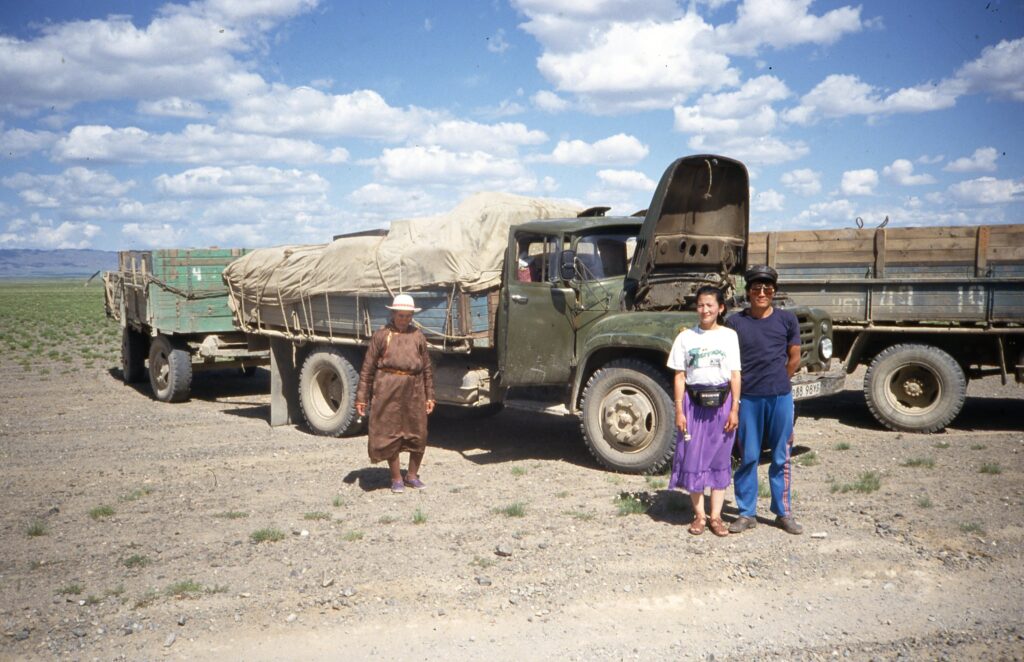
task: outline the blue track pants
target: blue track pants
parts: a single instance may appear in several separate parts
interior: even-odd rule
[[[757,466],[762,448],[768,448],[771,452],[771,461],[768,474],[771,491],[771,511],[778,516],[791,516],[791,465],[790,456],[794,419],[794,403],[792,394],[777,396],[742,396],[739,412],[739,424],[737,439],[742,455],[740,465],[734,473],[734,488],[737,507],[741,516],[755,517],[758,492]]]

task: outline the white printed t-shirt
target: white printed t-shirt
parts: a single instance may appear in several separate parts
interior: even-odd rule
[[[697,326],[683,331],[676,337],[666,365],[674,371],[686,371],[686,383],[694,385],[720,385],[730,381],[732,371],[740,371],[741,367],[738,337],[735,331],[727,327],[721,326],[714,330],[706,331]]]

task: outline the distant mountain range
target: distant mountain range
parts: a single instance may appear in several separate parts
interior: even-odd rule
[[[0,279],[23,278],[65,278],[88,277],[98,271],[116,270],[118,262],[117,252],[86,249],[65,249],[47,250],[25,249],[0,249]]]

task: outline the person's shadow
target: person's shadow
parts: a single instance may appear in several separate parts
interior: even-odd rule
[[[366,467],[350,471],[343,479],[343,483],[350,485],[357,484],[359,488],[366,492],[389,488],[391,484],[390,473],[386,467]]]

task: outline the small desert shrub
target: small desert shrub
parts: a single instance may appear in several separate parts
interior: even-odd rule
[[[817,466],[820,462],[819,458],[815,450],[796,456],[796,463],[801,466],[806,467]]]
[[[307,512],[303,515],[305,520],[331,520],[331,515],[325,512],[317,511]]]
[[[930,498],[926,495],[917,498],[916,502],[919,508],[932,508],[933,504]]]
[[[835,446],[835,450],[840,451],[845,451],[850,449],[851,445],[847,442],[838,442]]]
[[[29,525],[26,529],[26,535],[30,537],[37,537],[46,535],[47,531],[45,523],[41,521],[37,520],[29,524]]]
[[[902,466],[906,467],[921,468],[925,468],[929,469],[934,468],[935,464],[934,460],[930,457],[920,457],[916,458],[911,458],[905,461]]]
[[[413,514],[412,519],[413,524],[423,524],[427,522],[428,518],[427,516],[421,509],[417,508]]]
[[[358,541],[363,539],[365,534],[361,531],[355,530],[347,533],[343,536],[343,540],[351,542]]]
[[[58,594],[65,595],[79,595],[83,592],[83,587],[77,583],[73,583],[64,586],[58,590]]]
[[[527,468],[519,466],[513,466],[510,471],[513,476],[518,477],[522,476],[527,474]]]
[[[655,490],[663,489],[668,486],[668,481],[664,477],[651,475],[645,476],[645,481],[648,487]]]
[[[124,559],[123,564],[129,568],[138,568],[147,566],[151,563],[150,559],[144,555],[134,554]]]
[[[526,513],[526,508],[524,503],[520,502],[515,502],[506,506],[494,509],[495,513],[504,515],[508,517],[524,517]]]
[[[975,522],[969,522],[960,524],[960,530],[965,533],[984,534],[984,530],[982,526]]]
[[[648,507],[640,498],[635,495],[627,494],[620,494],[615,501],[618,513],[621,516],[637,514],[642,514],[646,512]]]
[[[285,534],[279,530],[272,528],[264,528],[255,531],[250,534],[250,539],[253,543],[272,542],[276,542],[285,539]]]
[[[212,517],[227,519],[237,519],[246,518],[250,515],[246,512],[240,511],[223,511],[225,512],[215,513]]]
[[[97,520],[104,518],[113,516],[115,514],[115,510],[110,505],[100,505],[91,509],[88,514],[92,519]]]
[[[203,592],[203,586],[197,582],[190,580],[183,580],[170,585],[165,589],[166,594],[170,596],[181,597],[197,594]]]
[[[979,472],[985,474],[989,474],[993,475],[997,474],[1001,474],[1002,469],[999,463],[986,463],[981,465]]]
[[[150,494],[154,491],[154,488],[147,486],[143,486],[123,495],[120,497],[122,501],[131,502],[139,499]]]
[[[834,493],[845,493],[853,491],[864,493],[869,493],[879,490],[881,477],[879,473],[874,471],[868,471],[861,474],[856,482],[852,483],[844,484],[833,483],[830,490]]]

